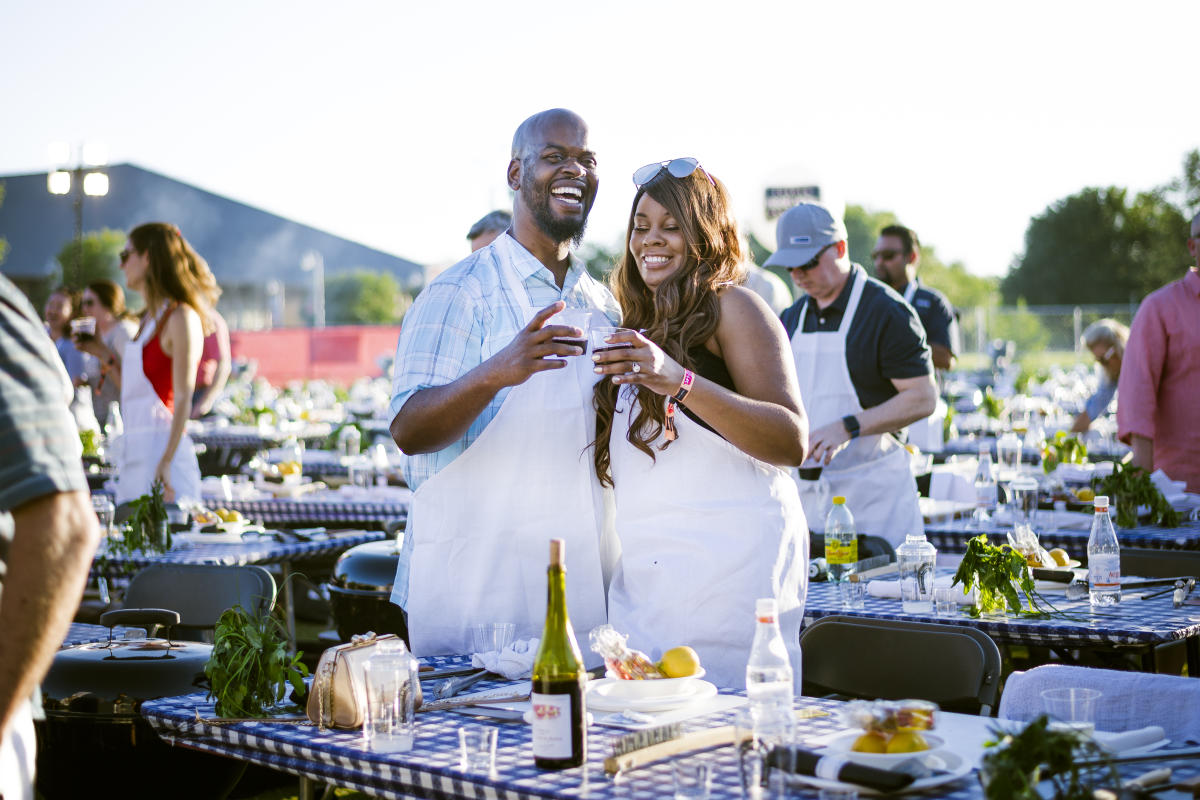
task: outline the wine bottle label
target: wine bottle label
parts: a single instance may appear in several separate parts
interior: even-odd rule
[[[568,758],[572,757],[571,696],[567,694],[547,694],[531,693],[532,715],[532,742],[534,756],[540,758]]]
[[[1092,586],[1105,589],[1118,589],[1120,585],[1120,559],[1118,554],[1098,554],[1089,556],[1089,579]]]

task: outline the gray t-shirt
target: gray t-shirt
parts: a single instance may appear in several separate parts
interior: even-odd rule
[[[24,294],[0,274],[0,392],[0,592],[3,587],[9,548],[13,534],[11,510],[50,493],[89,490],[81,462],[82,448],[77,429],[68,408],[71,386],[54,344],[47,335],[40,320]]]

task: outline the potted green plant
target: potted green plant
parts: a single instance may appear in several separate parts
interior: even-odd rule
[[[303,679],[310,673],[301,660],[301,652],[289,656],[284,628],[271,612],[251,613],[239,604],[221,614],[215,627],[213,651],[204,669],[211,685],[210,696],[215,698],[217,716],[224,718],[267,718],[283,701],[289,685],[301,696],[305,691]]]
[[[1019,614],[1023,613],[1041,615],[1045,613],[1036,603],[1034,584],[1025,555],[1005,545],[1000,547],[992,546],[983,533],[968,541],[967,549],[954,576],[954,584],[963,586],[964,592],[970,592],[974,586],[978,588],[978,598],[974,614]],[[1023,607],[1018,590],[1025,596],[1027,607]]]
[[[1151,480],[1148,471],[1131,463],[1115,463],[1111,474],[1102,478],[1093,479],[1093,486],[1097,494],[1108,495],[1117,512],[1117,527],[1128,528],[1136,527],[1138,523],[1138,509],[1144,506],[1150,509],[1150,523],[1172,528],[1180,525],[1180,514],[1174,510]]]

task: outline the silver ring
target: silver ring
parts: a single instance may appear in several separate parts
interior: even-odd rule
[[[637,373],[641,373],[641,364],[634,362],[631,368],[632,372]]]

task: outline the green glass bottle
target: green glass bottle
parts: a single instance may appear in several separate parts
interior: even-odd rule
[[[550,541],[550,564],[548,570],[548,593],[546,619],[541,641],[533,664],[531,701],[533,714],[532,733],[535,765],[543,769],[563,769],[581,766],[586,756],[585,704],[584,693],[587,676],[580,650],[567,614],[563,539],[555,539]]]

